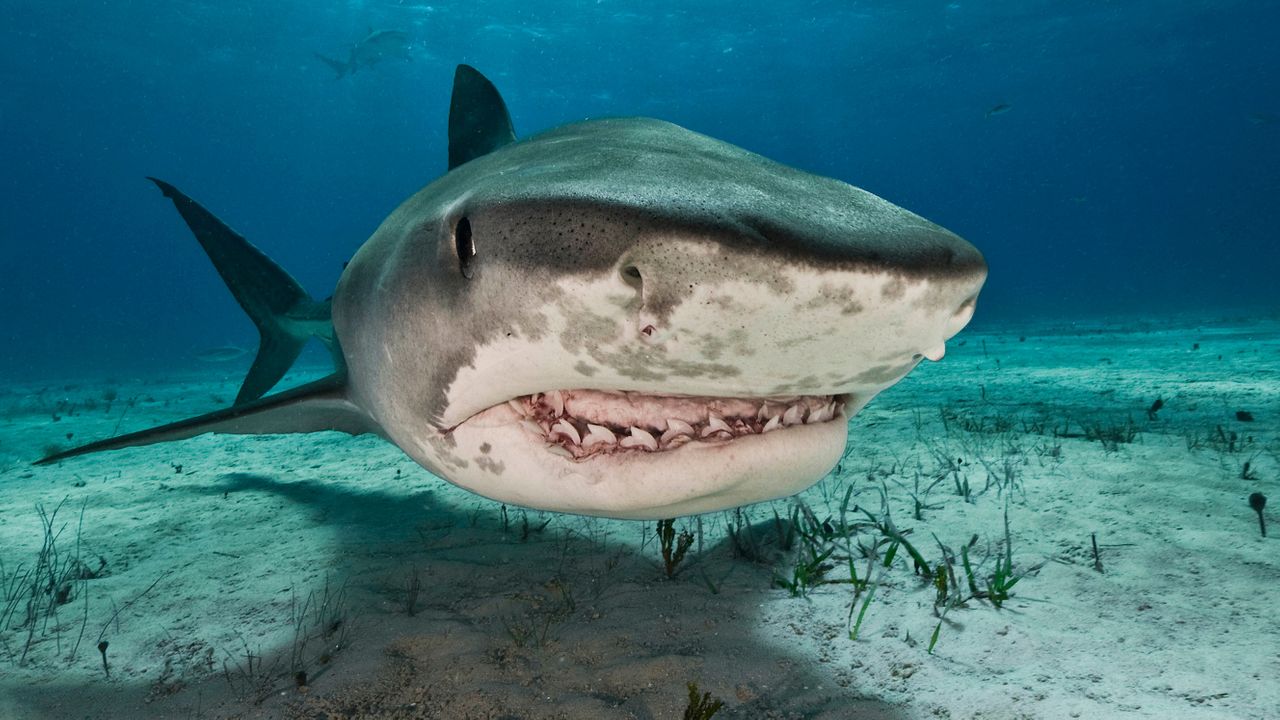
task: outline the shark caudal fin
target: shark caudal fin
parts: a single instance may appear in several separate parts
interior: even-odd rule
[[[378,426],[346,397],[345,372],[339,372],[325,378],[268,397],[239,404],[210,413],[157,427],[91,443],[42,458],[33,464],[46,465],[73,457],[90,453],[185,439],[206,433],[259,434],[293,433],[332,430],[355,435],[378,431]]]
[[[321,54],[322,53],[314,52],[315,57],[322,61],[332,69],[336,75],[336,79],[341,79],[354,70],[353,64],[348,62],[339,61]]]
[[[236,405],[259,398],[272,388],[290,368],[309,339],[315,336],[327,346],[341,371],[341,357],[333,332],[328,302],[318,302],[312,299],[296,280],[258,249],[203,207],[170,184],[155,178],[149,178],[171,200],[235,298],[257,327],[261,336],[258,352],[236,398]]]
[[[515,141],[515,134],[508,110],[499,92],[487,78],[471,66],[461,64],[456,67],[448,124],[448,166],[450,170],[462,164]]]

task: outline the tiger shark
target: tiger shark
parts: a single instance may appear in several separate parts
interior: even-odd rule
[[[502,96],[482,74],[465,64],[456,70],[449,120],[449,171],[401,204],[355,253],[329,302],[315,302],[283,269],[175,187],[159,181],[263,335],[259,353],[236,405],[209,414],[85,445],[38,461],[46,464],[85,453],[187,438],[204,433],[376,432],[435,475],[489,499],[537,509],[618,518],[657,519],[717,510],[795,494],[827,474],[844,453],[849,418],[924,359],[941,360],[946,341],[969,322],[988,270],[980,251],[958,236],[864,190],[777,163],[732,145],[653,118],[602,119],[569,124],[518,141]],[[315,336],[333,348],[337,369],[327,378],[260,398],[284,373],[307,338]]]
[[[398,58],[404,60],[413,60],[410,36],[404,31],[389,29],[375,30],[371,28],[365,36],[350,46],[346,60],[338,60],[319,53],[314,53],[316,57],[330,67],[336,73],[336,80],[355,73],[362,68],[372,68],[386,59]]]

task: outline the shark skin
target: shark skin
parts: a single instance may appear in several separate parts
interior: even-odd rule
[[[480,73],[461,65],[456,76],[450,127],[450,171],[402,203],[361,247],[346,268],[331,300],[333,332],[344,365],[331,378],[168,426],[94,443],[44,460],[213,432],[377,432],[437,476],[490,499],[531,508],[616,518],[657,519],[723,509],[795,494],[827,474],[844,452],[849,417],[925,359],[941,360],[946,341],[968,324],[988,270],[981,253],[959,236],[861,189],[779,164],[734,146],[662,121],[642,117],[587,121],[515,141],[502,99]]]

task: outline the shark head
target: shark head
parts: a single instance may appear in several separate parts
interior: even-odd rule
[[[781,165],[726,143],[653,119],[611,119],[569,125],[517,142],[501,95],[481,74],[463,65],[456,75],[449,125],[449,172],[395,209],[350,261],[330,302],[315,302],[292,277],[206,209],[168,183],[158,180],[263,338],[235,405],[192,418],[83,445],[39,460],[43,465],[90,452],[182,439],[207,432],[271,433],[331,430],[380,433],[441,478],[492,499],[528,507],[621,518],[663,518],[727,508],[796,493],[822,478],[842,456],[850,416],[926,358],[940,360],[947,340],[967,324],[988,270],[978,250],[952,233],[857,187]],[[313,336],[333,351],[337,370],[330,377],[264,397]]]
[[[624,518],[659,518],[715,510],[793,494],[817,481],[834,466],[845,448],[848,418],[925,358],[941,359],[945,341],[968,323],[987,270],[980,252],[960,237],[864,190],[776,163],[729,144],[653,119],[611,119],[568,125],[515,143],[502,101],[482,77],[460,68],[451,131],[455,168],[399,206],[352,259],[333,298],[333,323],[348,364],[349,396],[393,442],[426,468],[460,486],[496,500],[534,508]],[[460,96],[468,99],[470,118],[458,122]],[[475,112],[475,96],[487,98],[492,112]]]

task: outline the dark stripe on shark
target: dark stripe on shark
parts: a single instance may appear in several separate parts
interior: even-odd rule
[[[355,435],[378,431],[377,425],[346,398],[346,374],[336,374],[265,398],[153,428],[87,444],[40,459],[34,465],[46,465],[83,454],[185,439],[208,433],[249,434],[274,434],[312,432],[330,430]]]
[[[692,237],[701,231],[710,243],[760,253],[824,268],[881,271],[904,276],[966,277],[985,272],[986,263],[977,249],[946,229],[872,194],[838,180],[816,176],[666,122],[645,118],[619,118],[567,125],[504,146],[455,169],[425,189],[408,206],[425,216],[461,196],[467,200],[452,211],[469,220],[482,266],[487,246],[521,267],[548,266],[560,273],[593,272],[616,263],[624,249],[635,244],[637,235]],[[554,227],[557,235],[547,238],[544,231]]]
[[[829,234],[819,225],[786,224],[757,214],[710,214],[697,205],[640,208],[625,201],[586,197],[523,202],[504,198],[491,204],[482,199],[472,200],[465,216],[478,251],[477,268],[493,257],[522,268],[544,267],[559,275],[592,274],[615,265],[628,247],[636,247],[635,237],[643,233],[656,245],[666,238],[701,239],[718,251],[774,257],[793,264],[831,270],[885,272],[902,277],[965,278],[986,272],[986,262],[976,248],[945,229],[917,216],[892,231],[868,230],[866,235],[845,237]],[[555,227],[555,238],[547,239],[540,228]]]

